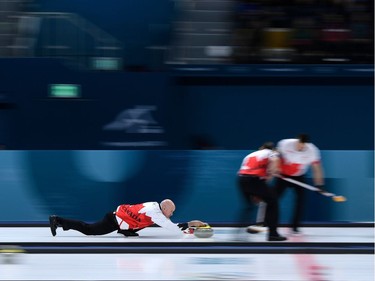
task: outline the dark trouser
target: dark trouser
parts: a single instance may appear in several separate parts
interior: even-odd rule
[[[249,208],[253,203],[252,198],[254,196],[259,197],[263,201],[267,203],[265,221],[269,228],[269,235],[272,236],[277,235],[277,230],[279,215],[278,199],[277,195],[273,189],[268,186],[264,180],[254,176],[238,175],[238,185],[243,196],[247,204],[248,208],[245,208],[245,210]]]
[[[295,202],[292,221],[292,225],[293,229],[297,229],[300,225],[301,220],[302,216],[304,197],[304,188],[295,184],[286,181],[280,178],[276,178],[276,189],[279,199],[288,187],[294,188],[293,189],[295,193]],[[306,181],[304,176],[291,176],[281,175],[284,177],[289,178],[305,183]]]
[[[69,219],[58,217],[57,222],[62,226],[63,230],[75,230],[80,232],[86,235],[102,235],[110,233],[119,230],[118,224],[114,215],[113,212],[108,212],[103,218],[103,219],[97,222],[91,224],[76,220]]]

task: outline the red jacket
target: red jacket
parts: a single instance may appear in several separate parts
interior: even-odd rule
[[[177,234],[181,234],[182,232],[177,224],[173,223],[169,218],[165,217],[161,210],[158,202],[145,202],[147,203],[135,204],[134,205],[128,204],[119,205],[115,213],[118,224],[120,229],[142,229],[151,225],[156,224],[173,232]]]

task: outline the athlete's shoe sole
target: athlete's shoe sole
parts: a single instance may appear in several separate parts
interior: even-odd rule
[[[268,227],[260,225],[252,225],[246,228],[248,229],[246,231],[251,234],[255,234],[268,231]]]

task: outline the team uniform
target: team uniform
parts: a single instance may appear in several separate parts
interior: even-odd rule
[[[278,201],[273,189],[268,186],[266,182],[266,179],[269,174],[270,161],[278,159],[278,153],[270,149],[262,149],[249,154],[245,157],[238,172],[238,185],[248,207],[252,206],[252,199],[254,196],[259,198],[263,201],[267,203],[266,214],[265,219],[269,228],[269,240],[277,240],[283,238],[277,233],[278,215]],[[248,208],[243,210],[244,211],[241,217],[241,222],[248,213]]]
[[[166,218],[162,212],[158,202],[147,202],[147,203],[131,205],[129,204],[119,205],[115,213],[116,220],[120,229],[131,230],[139,230],[152,225],[156,224],[168,230],[172,233],[178,234],[182,232],[177,224],[173,223],[170,219]]]
[[[148,202],[140,204],[124,204],[117,207],[116,211],[110,212],[107,213],[102,220],[91,224],[81,221],[57,217],[56,218],[56,222],[65,230],[70,230],[72,229],[80,232],[86,235],[104,235],[116,231],[127,236],[139,236],[136,232],[144,228],[155,224],[167,229],[170,233],[179,235],[183,233],[182,230],[186,229],[188,224],[187,223],[177,224],[174,223],[163,214],[158,202]]]
[[[296,146],[299,141],[298,139],[283,139],[277,145],[277,150],[279,151],[281,158],[280,174],[284,177],[290,178],[302,182],[306,182],[305,175],[312,164],[320,164],[321,159],[319,150],[313,143],[305,143],[304,151],[297,151]],[[276,181],[276,189],[279,197],[283,194],[287,187],[293,187],[296,193],[296,203],[294,207],[294,212],[292,224],[293,229],[297,231],[301,221],[303,202],[303,189],[297,185],[289,183],[279,178]]]
[[[278,157],[278,153],[272,150],[268,149],[262,149],[249,154],[243,160],[240,168],[238,172],[239,175],[248,175],[255,176],[261,178],[265,178],[268,174],[268,167],[269,161],[273,158],[274,158]]]
[[[310,143],[305,143],[305,150],[301,151],[296,150],[297,139],[285,139],[278,142],[277,149],[281,155],[281,174],[290,177],[296,177],[300,176],[305,175],[308,169],[312,164],[316,163],[320,163],[321,159],[319,150],[314,144]]]

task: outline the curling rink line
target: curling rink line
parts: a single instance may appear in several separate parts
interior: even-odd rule
[[[0,243],[20,243],[24,242],[41,243],[54,243],[52,242],[67,243],[115,243],[160,242],[191,242],[195,243],[222,242],[230,242],[239,237],[245,242],[266,242],[266,233],[250,234],[246,233],[244,229],[233,228],[229,227],[214,227],[214,233],[213,237],[204,239],[198,238],[191,234],[185,234],[179,238],[171,235],[164,229],[157,227],[151,227],[139,231],[139,237],[125,237],[115,232],[106,235],[98,236],[86,236],[74,230],[64,231],[60,228],[57,229],[57,236],[52,237],[49,227],[0,227]],[[374,243],[374,228],[370,227],[301,227],[303,242],[319,243],[327,243],[331,242],[338,243]],[[297,242],[290,233],[290,228],[279,228],[280,234],[290,237],[290,239],[282,243],[290,243]]]
[[[374,254],[238,254],[185,254],[181,253],[173,254],[76,254],[26,254],[0,255],[0,280],[207,280],[308,281],[374,281]],[[233,234],[239,231],[234,228],[215,228],[215,235],[208,239],[199,239],[190,234],[179,238],[169,236],[162,228],[150,228],[142,230],[140,238],[126,238],[115,233],[102,236],[86,236],[74,231],[63,232],[59,228],[57,237],[52,237],[48,227],[28,227],[24,228],[16,227],[0,227],[0,242],[7,242],[67,242],[111,242],[128,243],[147,242],[215,242],[230,241]],[[374,242],[374,229],[363,227],[316,228],[307,227],[302,229],[304,236],[291,236],[287,243],[300,242]],[[253,235],[244,233],[249,242],[265,242],[266,233]],[[279,231],[283,234],[287,234],[290,230],[286,228]]]
[[[0,280],[132,280],[218,280],[297,281],[374,281],[374,255],[329,255],[255,254],[212,254],[96,254],[22,254],[12,263],[0,263]],[[301,264],[305,257],[314,258],[314,263]]]

